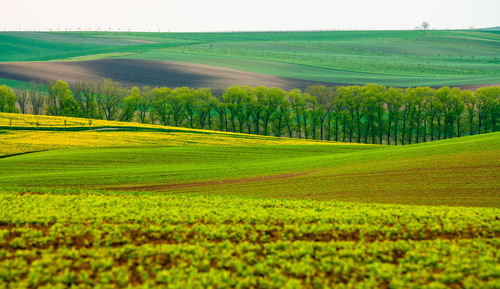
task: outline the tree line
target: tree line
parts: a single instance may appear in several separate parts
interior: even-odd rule
[[[387,87],[375,84],[329,87],[322,85],[309,86],[305,90],[293,89],[286,91],[276,87],[231,86],[225,90],[212,90],[208,88],[195,89],[186,87],[173,88],[148,86],[127,88],[110,79],[83,81],[70,84],[60,80],[43,84],[32,83],[29,88],[17,88],[13,90],[4,85],[0,87],[0,111],[80,117],[99,119],[128,121],[243,133],[350,142],[402,145],[497,131],[500,106],[500,86],[478,88],[475,92],[458,88],[443,87],[436,89],[428,87],[402,88]]]

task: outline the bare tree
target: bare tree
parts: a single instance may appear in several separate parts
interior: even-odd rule
[[[97,102],[101,116],[103,116],[107,120],[114,120],[118,112],[121,102],[124,97],[126,90],[117,82],[113,81],[110,79],[105,79],[96,83],[98,92],[97,97]]]
[[[424,30],[428,30],[430,26],[429,22],[425,21],[423,23],[422,21],[421,28]]]
[[[27,111],[27,107],[29,103],[28,90],[27,92],[26,88],[22,87],[23,88],[17,88],[14,90],[19,108],[22,114],[25,114]]]
[[[32,82],[30,86],[29,93],[29,98],[31,105],[32,113],[36,115],[38,115],[42,113],[45,102],[44,103],[44,98],[42,92],[42,86],[41,84]]]
[[[152,89],[148,86],[143,86],[141,89],[142,96],[139,102],[138,109],[139,119],[141,123],[146,123],[148,114],[150,111],[154,100],[153,98]]]
[[[96,101],[97,86],[95,83],[88,81],[80,81],[70,85],[70,89],[73,91],[74,97],[80,108],[83,113],[83,116],[87,118],[91,118],[95,117],[97,104]]]

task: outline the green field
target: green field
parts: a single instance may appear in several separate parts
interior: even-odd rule
[[[437,205],[500,206],[498,171],[500,164],[500,132],[451,139],[408,146],[367,145],[312,141],[176,128],[137,124],[134,132],[116,125],[126,123],[101,121],[95,124],[97,131],[85,126],[78,132],[78,126],[72,126],[72,118],[39,116],[40,126],[25,130],[4,131],[2,145],[5,155],[41,151],[32,153],[0,159],[0,185],[4,186],[131,190],[140,190],[174,192],[200,192],[213,194],[270,197],[288,197],[332,200]],[[48,127],[49,120],[67,121],[68,127]],[[17,119],[13,124],[13,128],[24,125]],[[9,147],[20,148],[25,150],[10,150]],[[13,114],[19,118],[28,117]]]
[[[394,86],[492,84],[500,82],[500,33],[496,31],[336,31],[322,32],[188,33],[75,32],[0,32],[0,61],[73,61],[106,58],[126,58],[159,60],[210,65],[257,73],[302,79],[347,84],[358,84],[375,83]]]
[[[0,288],[125,288],[137,287],[196,288],[205,287],[228,288],[498,288],[500,280],[498,257],[500,242],[500,133],[491,133],[398,147],[313,141],[115,122],[97,121],[89,128],[88,120],[75,118],[0,114],[0,206]]]

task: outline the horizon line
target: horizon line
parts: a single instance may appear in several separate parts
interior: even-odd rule
[[[53,29],[40,29],[36,30],[32,29],[12,30],[2,29],[0,32],[100,32],[104,33],[108,32],[133,33],[282,33],[305,32],[341,32],[364,31],[370,32],[371,31],[445,31],[484,30],[494,28],[500,28],[500,26],[496,26],[492,27],[487,27],[477,28],[473,27],[467,28],[438,28],[422,29],[421,27],[417,27],[404,29],[315,29],[293,30],[225,30],[203,31],[176,31],[157,29],[142,30],[122,29],[59,29],[61,28]]]

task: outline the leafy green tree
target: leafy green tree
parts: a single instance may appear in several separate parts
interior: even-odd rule
[[[153,106],[154,98],[152,91],[152,89],[148,86],[143,86],[141,89],[141,95],[138,102],[138,106],[137,108],[139,119],[141,123],[146,123],[147,117],[151,110]],[[154,121],[151,122],[154,123]]]
[[[139,104],[141,100],[141,92],[139,88],[135,86],[128,91],[128,95],[123,99],[124,107],[122,111],[122,114],[120,118],[121,121],[131,121],[134,119],[136,111],[138,110]]]
[[[254,89],[248,88],[247,89],[247,94],[243,102],[243,108],[242,112],[241,117],[246,125],[247,131],[248,134],[252,133],[252,120],[255,114],[256,114],[256,110],[258,110],[260,105],[257,100]]]
[[[223,96],[224,101],[229,111],[229,118],[231,122],[232,129],[233,133],[237,131],[236,124],[236,120],[238,120],[240,124],[240,132],[242,132],[242,124],[243,120],[241,120],[242,113],[244,105],[244,100],[247,96],[248,91],[242,86],[233,85],[226,90]]]
[[[0,112],[14,113],[18,112],[16,105],[16,96],[13,90],[9,87],[5,85],[1,85],[0,88]]]
[[[263,108],[264,99],[267,92],[267,88],[263,86],[257,86],[257,87],[253,89],[252,94],[253,96],[250,103],[252,112],[252,119],[254,123],[255,131],[256,134],[260,134],[260,125]]]
[[[79,106],[83,116],[87,118],[93,118],[97,116],[97,104],[96,100],[98,91],[100,90],[99,85],[103,82],[97,81],[79,81],[81,82],[76,82],[70,85],[70,89],[73,93],[75,101],[77,102]]]
[[[243,86],[245,93],[243,94],[237,110],[239,123],[239,132],[242,134],[245,123],[249,134],[251,131],[251,119],[253,106],[253,90],[248,86]]]
[[[290,125],[291,119],[290,104],[285,96],[284,99],[283,97],[278,105],[278,106],[273,118],[273,129],[275,136],[280,137],[282,134],[284,126],[288,131],[288,135],[292,134]]]
[[[173,122],[175,126],[180,126],[184,120],[186,115],[185,114],[185,99],[191,95],[192,91],[189,87],[182,87],[180,88],[175,88],[171,91],[171,95],[168,99],[168,103],[171,113]]]
[[[268,135],[269,126],[271,119],[274,113],[275,114],[277,110],[279,105],[281,104],[285,97],[285,93],[282,89],[274,87],[270,87],[265,96],[263,104],[263,116],[262,118],[264,130],[264,135]]]
[[[435,91],[429,87],[417,87],[410,90],[410,96],[413,100],[413,109],[411,119],[410,136],[412,133],[414,125],[416,126],[416,135],[415,139],[416,143],[419,143],[422,123],[425,117],[426,107],[426,101],[429,97],[433,95]],[[424,129],[424,142],[425,140],[425,127]],[[411,135],[409,140],[409,144],[411,144]]]
[[[110,120],[119,116],[122,121],[132,121],[136,116],[144,124],[149,116],[152,124],[159,120],[164,125],[186,126],[212,129],[214,120],[219,129],[228,131],[228,122],[234,131],[260,134],[263,126],[263,134],[285,135],[291,137],[335,140],[382,143],[385,135],[387,144],[397,144],[400,139],[402,144],[411,144],[415,136],[415,142],[426,141],[429,130],[431,140],[459,136],[466,132],[470,134],[497,131],[499,113],[500,87],[481,88],[474,93],[456,88],[443,87],[437,90],[427,87],[409,88],[405,90],[377,85],[329,87],[318,85],[308,87],[304,93],[297,88],[287,92],[275,87],[268,88],[261,86],[252,89],[247,86],[232,86],[226,90],[194,89],[183,87],[172,90],[165,88],[133,87],[127,91],[119,83],[106,78],[97,81],[73,83],[70,88],[64,81],[48,82],[46,114],[57,115],[93,117],[97,116]],[[33,84],[22,100],[22,92],[17,92],[18,104],[22,112],[26,112],[26,102],[30,101],[33,114],[43,113],[42,87]],[[16,111],[16,91],[13,99],[8,88],[4,85],[0,101],[0,110]]]
[[[364,125],[364,143],[368,143],[368,137],[371,128],[372,136],[372,143],[376,142],[375,141],[375,137],[374,120],[375,107],[377,103],[376,95],[371,95],[365,92],[363,94],[363,101],[361,105],[361,118],[365,120]]]
[[[437,99],[436,94],[434,97],[435,102],[434,104],[434,108],[436,123],[437,134],[436,135],[437,139],[440,140],[442,135],[441,126],[444,115],[443,110],[443,103]]]
[[[220,132],[224,130],[224,127],[226,132],[228,130],[227,117],[227,108],[223,98],[224,92],[225,91],[219,90],[215,90],[213,93],[215,100],[215,110],[218,116]]]
[[[81,117],[82,115],[80,108],[77,103],[74,99],[71,94],[65,94],[61,100],[61,101],[60,115],[62,116]]]
[[[383,86],[375,84],[369,84],[362,87],[361,92],[363,96],[363,103],[362,116],[366,119],[365,134],[365,143],[367,143],[368,135],[369,131],[371,130],[372,143],[375,143],[375,136],[377,130],[375,126],[375,120],[377,120],[378,132],[381,143],[381,133],[383,125],[382,121],[382,117],[384,112],[383,104],[383,100],[387,89]]]
[[[341,118],[343,114],[342,114],[344,107],[344,101],[342,95],[339,94],[337,88],[333,88],[335,89],[335,91],[332,95],[332,110],[331,108],[332,114],[332,119],[334,120],[335,124],[334,129],[335,127],[335,141],[338,141],[339,129],[339,123]]]
[[[332,98],[330,92],[331,92],[326,86],[322,85],[313,85],[306,88],[305,92],[309,94],[315,101],[312,103],[314,107],[312,110],[313,116],[312,115],[313,123],[313,139],[316,130],[315,127],[315,120],[319,120],[320,134],[320,139],[323,140],[324,134],[324,124],[327,117],[331,111],[332,107]]]
[[[476,90],[475,95],[477,100],[476,105],[478,117],[478,133],[481,133],[482,128],[484,133],[488,132],[488,127],[491,123],[491,130],[496,132],[497,119],[499,115],[499,109],[500,87],[484,87]]]
[[[337,93],[343,100],[344,105],[345,109],[343,112],[343,141],[349,140],[349,142],[353,142],[353,132],[357,122],[361,118],[355,116],[358,115],[359,117],[360,102],[359,104],[360,98],[357,97],[357,93],[359,89],[359,86],[342,86],[337,89]],[[347,137],[346,134],[346,129],[347,130]],[[360,127],[360,125],[357,126]]]
[[[390,145],[391,141],[391,127],[394,122],[394,144],[397,145],[397,127],[399,119],[399,115],[402,104],[403,96],[403,90],[399,88],[392,88],[392,87],[388,89],[385,99],[385,104],[387,108],[388,115],[387,128],[387,144]]]
[[[104,119],[109,120],[114,120],[118,114],[121,105],[126,92],[119,82],[114,81],[110,79],[102,79],[98,85],[99,91],[96,99],[98,106],[100,114]]]
[[[300,138],[302,137],[301,128],[301,118],[303,110],[305,110],[305,98],[300,89],[293,89],[288,92],[287,98],[293,112],[293,116],[295,119],[297,130],[297,137]]]
[[[459,88],[453,88],[452,91],[452,97],[451,102],[452,107],[451,109],[454,116],[453,118],[456,124],[456,133],[457,137],[461,137],[461,119],[462,114],[465,109],[465,105],[464,101],[465,95],[468,92],[463,91]],[[450,133],[450,137],[452,136]],[[451,123],[450,126],[452,125]]]
[[[51,81],[47,83],[48,95],[48,101],[47,114],[57,116],[81,116],[80,109],[77,103],[73,97],[67,83],[58,79],[57,81]]]
[[[376,99],[376,105],[375,107],[377,119],[377,125],[379,141],[379,145],[383,143],[383,132],[385,127],[385,123],[384,116],[386,112],[384,105],[387,92],[387,88],[383,86],[383,89],[377,94]]]
[[[182,96],[184,104],[185,113],[188,118],[190,126],[190,128],[193,128],[194,122],[194,116],[195,116],[198,105],[198,99],[196,95],[195,90],[186,88],[184,93]]]
[[[48,116],[49,115],[55,115],[55,116],[59,115],[60,98],[59,93],[56,86],[57,82],[55,81],[48,81],[45,83],[47,88],[48,93],[47,98],[47,106],[45,110]],[[61,82],[58,86],[62,86],[62,81],[58,81]]]
[[[451,132],[453,125],[453,121],[455,116],[453,110],[452,91],[449,87],[445,86],[438,89],[435,94],[437,100],[440,105],[440,109],[444,119],[444,139],[451,136]],[[438,132],[439,130],[440,124],[438,121]]]
[[[61,99],[64,94],[71,94],[71,91],[69,90],[66,82],[60,80],[56,81],[48,81],[46,82],[48,92],[47,99],[47,106],[46,111],[48,115],[52,115],[56,116],[60,115],[60,103]]]
[[[159,117],[161,123],[166,126],[170,123],[170,111],[169,102],[171,95],[171,89],[167,87],[162,87],[160,88],[156,87],[151,90],[152,99],[152,105],[154,113]]]
[[[464,90],[462,94],[463,99],[465,107],[465,109],[467,112],[468,121],[469,129],[469,135],[473,135],[474,133],[474,122],[476,107],[476,98],[472,93],[471,91],[465,90]]]
[[[355,122],[357,130],[357,142],[360,143],[361,141],[361,131],[362,127],[361,123],[362,115],[362,107],[363,99],[361,93],[361,87],[359,86],[350,86],[350,101],[348,102],[350,106],[350,110],[354,113],[355,117],[351,117],[352,120],[355,120]],[[352,131],[350,131],[350,142],[352,139]],[[354,125],[350,126],[354,127]]]
[[[279,107],[279,113],[280,113],[282,117],[288,133],[288,135],[291,139],[293,136],[293,113],[290,102],[288,102],[288,97],[286,97],[282,102]]]
[[[429,121],[429,126],[431,141],[435,140],[434,139],[435,125],[434,127],[435,121],[435,120],[439,118],[441,113],[440,109],[440,105],[438,101],[436,99],[435,92],[431,95],[427,95],[425,99],[425,107],[424,107],[426,119],[427,120]]]
[[[301,115],[303,130],[304,138],[307,139],[309,138],[309,134],[308,125],[310,118],[311,103],[311,99],[312,99],[310,95],[306,93],[304,93],[304,109],[301,110]]]
[[[405,145],[406,128],[408,128],[406,126],[410,119],[411,114],[414,108],[414,101],[412,97],[411,96],[411,88],[407,88],[402,98],[402,110],[401,114],[402,122],[402,134],[401,141],[402,145]],[[410,132],[410,139],[411,137],[411,130]]]
[[[212,125],[211,119],[212,121],[211,112],[214,110],[217,103],[215,98],[213,97],[210,88],[201,88],[194,91],[197,99],[196,104],[196,110],[198,115],[199,125],[202,130],[205,126],[206,122],[208,125],[209,129],[211,129]]]
[[[500,118],[500,87],[496,86],[497,87],[492,87],[490,88],[492,96],[492,102],[490,108],[489,106],[489,111],[492,130],[494,132],[498,131],[497,127],[498,121],[499,116]]]
[[[319,123],[319,117],[320,111],[317,98],[314,96],[307,93],[308,97],[306,103],[308,109],[310,128],[311,139],[316,139],[317,127],[318,129]]]

